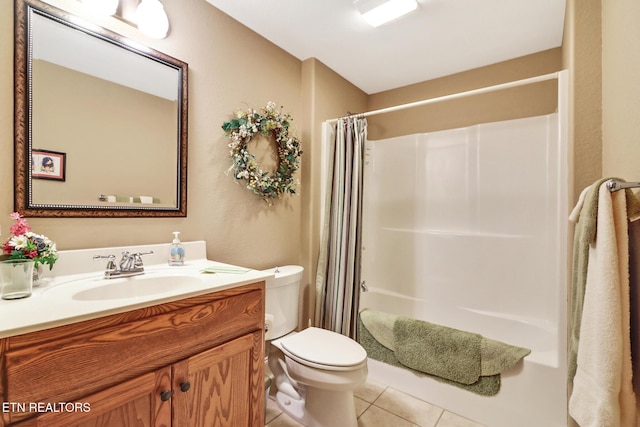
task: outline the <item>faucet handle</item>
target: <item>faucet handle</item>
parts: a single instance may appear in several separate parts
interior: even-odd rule
[[[132,255],[134,259],[134,266],[137,267],[142,267],[143,265],[142,256],[147,255],[153,254],[155,252],[151,251],[147,251],[149,252],[137,252]]]
[[[95,260],[102,259],[106,259],[108,260],[106,268],[108,270],[115,270],[116,268],[115,262],[116,256],[112,254],[110,255],[96,255],[92,258]]]

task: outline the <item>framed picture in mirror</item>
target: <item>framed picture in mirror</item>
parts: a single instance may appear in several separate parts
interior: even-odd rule
[[[43,179],[47,179],[61,181],[65,181],[66,169],[66,153],[48,150],[36,149],[32,149],[32,170],[31,174],[32,178]]]

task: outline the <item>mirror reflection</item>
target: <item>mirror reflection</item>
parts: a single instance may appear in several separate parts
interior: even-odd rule
[[[139,50],[128,45],[126,40],[103,30],[99,32],[90,31],[69,20],[70,16],[38,2],[25,1],[26,35],[26,98],[24,113],[28,119],[24,133],[16,133],[16,155],[24,153],[24,171],[16,171],[24,180],[25,194],[19,198],[20,186],[16,181],[16,208],[30,216],[186,216],[186,64],[158,53]]]

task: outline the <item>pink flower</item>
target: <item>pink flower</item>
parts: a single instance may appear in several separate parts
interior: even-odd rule
[[[22,235],[31,230],[30,226],[28,225],[27,220],[22,217],[18,212],[14,212],[9,216],[16,221],[10,228],[10,232],[15,236]]]

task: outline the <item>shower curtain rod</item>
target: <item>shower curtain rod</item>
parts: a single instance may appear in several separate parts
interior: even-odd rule
[[[430,104],[445,101],[486,93],[499,90],[541,82],[558,78],[558,72],[548,74],[519,80],[495,85],[447,95],[422,100],[380,109],[358,114],[351,115],[351,116],[364,117],[396,111]],[[328,123],[336,123],[340,118],[336,118],[325,121]]]
[[[640,187],[640,182],[629,182],[621,181],[616,179],[612,179],[607,182],[607,188],[608,188],[610,192],[615,192],[623,189],[627,189],[636,188]]]

